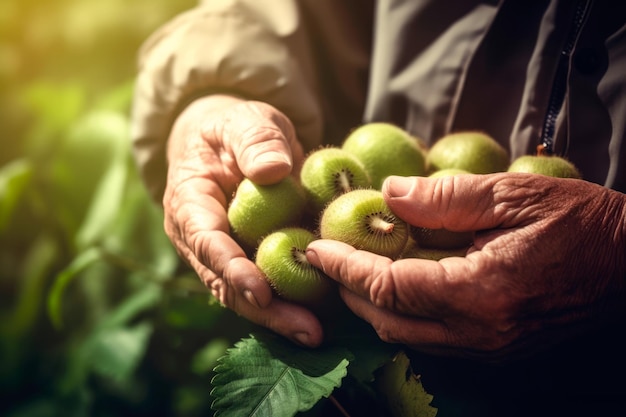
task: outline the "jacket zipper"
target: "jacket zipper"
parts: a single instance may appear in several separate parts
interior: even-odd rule
[[[568,36],[567,41],[561,51],[547,108],[542,130],[538,151],[540,153],[549,155],[554,153],[554,137],[556,121],[563,104],[567,87],[567,83],[570,66],[570,58],[575,44],[591,7],[592,0],[581,0],[577,5],[572,28]]]

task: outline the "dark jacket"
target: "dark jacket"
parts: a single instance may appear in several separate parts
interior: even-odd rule
[[[210,0],[173,19],[154,34],[142,47],[133,118],[133,139],[136,158],[150,190],[158,199],[163,189],[165,174],[164,146],[174,117],[193,98],[214,92],[227,92],[272,103],[293,120],[302,142],[308,150],[320,143],[337,143],[356,125],[365,121],[385,120],[395,122],[430,143],[449,131],[473,129],[486,131],[509,148],[512,158],[535,151],[537,144],[546,143],[554,152],[572,160],[588,180],[625,192],[626,188],[626,2],[599,0],[478,1],[394,0],[375,2],[363,0]]]

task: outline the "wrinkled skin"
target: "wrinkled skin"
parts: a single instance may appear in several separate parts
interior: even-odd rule
[[[402,343],[428,353],[496,360],[524,355],[554,343],[571,334],[612,317],[624,317],[626,276],[626,199],[624,195],[584,181],[558,179],[534,175],[502,173],[482,176],[468,175],[434,179],[390,177],[382,189],[393,212],[414,225],[455,230],[478,230],[475,242],[465,258],[448,258],[438,262],[414,259],[395,261],[358,250],[337,241],[319,240],[309,246],[306,257],[340,284],[342,297],[350,309],[372,325],[383,340]],[[323,340],[322,326],[309,310],[277,299],[251,260],[230,236],[225,209],[239,181],[246,176],[260,183],[273,183],[298,170],[304,154],[290,122],[280,111],[266,104],[222,96],[209,96],[196,101],[182,112],[172,130],[169,141],[167,186],[163,201],[165,230],[181,256],[192,266],[218,301],[242,316],[306,346],[318,346]]]
[[[266,104],[223,96],[210,96],[196,101],[184,110],[175,123],[169,138],[167,183],[163,201],[165,230],[178,252],[198,274],[200,278],[222,304],[249,320],[285,336],[297,343],[310,346],[319,346],[323,337],[320,323],[310,311],[272,297],[272,291],[252,261],[246,257],[244,251],[230,236],[226,212],[229,201],[239,182],[245,177],[264,184],[277,182],[297,169],[303,158],[303,151],[296,139],[292,124],[282,113]]]
[[[581,180],[560,179],[537,175],[500,173],[488,175],[463,175],[438,179],[389,177],[382,189],[390,208],[400,217],[412,224],[434,228],[444,227],[453,230],[477,230],[475,241],[465,257],[455,257],[434,261],[411,259],[392,261],[334,241],[320,240],[309,245],[307,257],[315,265],[342,284],[341,296],[353,311],[371,324],[383,340],[402,343],[429,353],[468,357],[492,361],[504,361],[533,353],[604,320],[624,316],[625,302],[626,212],[624,195]]]

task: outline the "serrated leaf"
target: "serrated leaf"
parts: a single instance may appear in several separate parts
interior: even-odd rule
[[[415,374],[411,366],[410,361],[404,352],[399,352],[392,360],[382,368],[376,379],[378,390],[384,398],[388,406],[389,410],[394,417],[435,417],[438,410],[430,405],[434,396],[426,392],[421,382],[420,376]]]
[[[334,389],[340,386],[342,379],[346,376],[350,355],[344,348],[331,348],[310,350],[300,348],[285,340],[277,337],[261,337],[253,334],[250,338],[242,339],[219,360],[212,383],[214,387],[211,392],[216,417],[290,417],[299,412],[308,410],[321,399],[330,395]]]

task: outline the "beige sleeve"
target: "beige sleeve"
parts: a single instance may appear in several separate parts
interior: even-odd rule
[[[216,92],[233,94],[270,103],[285,113],[293,122],[301,142],[308,148],[320,142],[322,134],[322,120],[312,60],[311,44],[306,38],[296,0],[209,0],[176,17],[158,30],[145,42],[140,51],[138,73],[132,113],[132,138],[134,155],[141,174],[152,196],[159,202],[164,189],[166,172],[165,148],[170,129],[178,113],[195,98]]]

